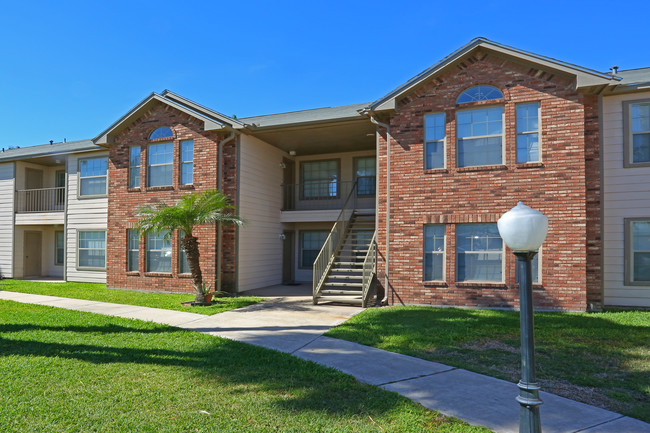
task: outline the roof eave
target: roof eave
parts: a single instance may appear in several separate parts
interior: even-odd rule
[[[204,122],[204,130],[208,131],[215,130],[224,130],[231,129],[231,125],[223,123],[218,120],[210,118],[168,98],[166,98],[154,92],[148,96],[130,110],[124,115],[105,130],[92,140],[94,144],[104,147],[110,146],[111,142],[111,135],[115,132],[121,130],[121,126],[128,122],[131,118],[142,114],[152,102],[157,101],[170,106],[176,109],[200,120]]]

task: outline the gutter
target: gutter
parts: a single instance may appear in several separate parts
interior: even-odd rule
[[[386,186],[386,235],[385,266],[384,289],[384,296],[379,305],[385,305],[387,302],[389,291],[389,277],[390,229],[390,202],[391,198],[390,189],[390,161],[391,151],[390,153],[391,140],[390,125],[388,124],[377,121],[374,116],[370,115],[371,122],[377,125],[377,130],[381,127],[385,128],[387,132],[387,139]],[[376,152],[379,156],[379,135],[377,132],[376,147]]]
[[[228,137],[218,143],[217,177],[217,187],[218,191],[222,192],[223,182],[223,146],[234,139],[236,137],[236,133],[232,132]],[[221,291],[222,283],[221,273],[222,267],[222,223],[218,221],[217,228],[217,260],[216,273],[217,279],[215,291]]]

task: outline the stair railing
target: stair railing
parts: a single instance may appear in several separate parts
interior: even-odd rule
[[[376,274],[377,252],[377,232],[376,229],[370,242],[369,248],[364,260],[362,270],[362,308],[367,308],[369,299],[371,293],[370,291],[374,277]]]
[[[337,251],[339,250],[343,242],[355,209],[356,201],[356,193],[357,182],[355,181],[338,217],[313,264],[313,303],[316,304],[322,287],[329,273],[336,256]]]

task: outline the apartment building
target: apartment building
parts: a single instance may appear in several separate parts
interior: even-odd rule
[[[376,295],[378,302],[508,308],[518,307],[517,282],[513,259],[498,235],[496,220],[520,200],[549,216],[549,234],[533,265],[536,308],[572,310],[598,309],[605,305],[650,306],[650,192],[645,181],[650,169],[650,70],[599,72],[478,38],[375,102],[235,119],[169,92],[153,93],[92,140],[7,150],[0,155],[0,271],[3,277],[22,278],[45,276],[73,281],[106,281],[110,288],[190,292],[192,283],[177,233],[138,236],[134,229],[137,206],[162,201],[170,204],[188,192],[217,188],[228,195],[247,224],[243,227],[202,227],[198,233],[204,278],[226,290],[240,292],[281,283],[312,282],[315,302],[331,301],[370,304]]]

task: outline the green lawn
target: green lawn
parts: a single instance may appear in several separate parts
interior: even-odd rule
[[[608,409],[650,422],[650,311],[609,311],[600,313],[535,313],[535,331],[537,374],[543,390]],[[519,312],[509,311],[477,310],[421,307],[393,307],[377,309],[369,309],[330,331],[326,335],[412,356],[443,363],[515,382],[520,378]]]
[[[257,303],[263,298],[251,297],[233,297],[215,298],[211,306],[192,307],[181,303],[194,301],[194,294],[175,294],[142,292],[107,289],[105,284],[58,282],[52,283],[15,280],[0,280],[0,290],[34,294],[47,295],[141,306],[211,315]]]
[[[487,432],[482,428],[469,426],[457,420],[443,417],[394,393],[361,383],[349,376],[279,352],[166,326],[145,322],[0,300],[0,423],[3,432],[275,432]]]

